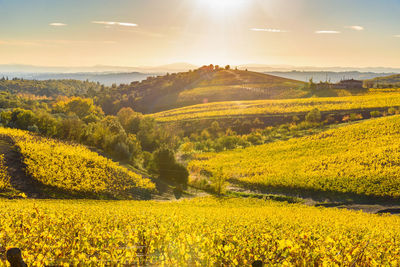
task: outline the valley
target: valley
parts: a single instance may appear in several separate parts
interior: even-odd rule
[[[326,97],[326,88],[313,88],[311,84],[253,72],[205,66],[197,70],[151,78],[130,84],[107,86],[87,81],[4,79],[0,80],[0,205],[7,215],[0,220],[5,227],[0,236],[1,251],[13,245],[22,248],[24,261],[38,265],[112,264],[161,265],[186,265],[208,266],[214,263],[225,265],[250,265],[260,260],[274,265],[325,264],[335,262],[345,264],[394,264],[397,259],[397,250],[386,250],[387,245],[397,247],[397,224],[399,209],[398,148],[397,141],[400,130],[400,94],[397,88],[342,89],[339,96]],[[39,246],[22,236],[40,236]],[[25,221],[31,219],[16,231],[15,221]],[[282,222],[291,229],[282,228]]]

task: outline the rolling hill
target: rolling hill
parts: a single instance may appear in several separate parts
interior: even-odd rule
[[[134,82],[128,85],[123,85],[113,88],[108,93],[122,106],[129,106],[140,112],[149,113],[180,107],[208,102],[240,100],[275,99],[305,97],[309,92],[303,89],[305,83],[298,81],[265,74],[247,71],[215,68],[212,66],[206,66],[193,71],[172,74],[168,74],[164,76],[150,77],[141,82]]]
[[[218,153],[199,154],[195,160],[189,163],[193,179],[197,179],[203,175],[209,176],[217,173],[233,183],[245,187],[277,193],[301,194],[307,192],[321,193],[328,197],[328,193],[339,194],[347,194],[366,197],[378,197],[400,199],[400,146],[397,141],[400,136],[400,116],[377,118],[329,130],[316,135],[271,143],[257,146]]]

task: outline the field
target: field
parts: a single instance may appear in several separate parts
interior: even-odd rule
[[[388,117],[370,120],[334,129],[315,135],[241,149],[219,153],[199,154],[196,159],[188,164],[193,176],[205,173],[219,173],[228,180],[242,184],[246,186],[259,189],[266,188],[272,190],[296,192],[306,191],[348,193],[364,196],[382,197],[400,199],[400,146],[397,141],[400,137],[400,116]]]
[[[246,266],[259,259],[268,265],[303,266],[367,266],[398,265],[400,256],[400,218],[396,216],[376,215],[344,210],[309,207],[299,204],[290,204],[261,200],[200,198],[195,200],[174,202],[91,201],[5,200],[0,201],[0,205],[3,215],[0,219],[2,230],[0,234],[1,250],[11,247],[20,247],[28,266],[51,265],[75,266],[79,265],[107,265],[124,264],[182,266]]]
[[[169,122],[185,120],[195,120],[232,117],[251,116],[259,116],[285,114],[305,113],[317,107],[321,111],[332,112],[340,110],[357,110],[379,108],[387,108],[400,106],[400,92],[389,92],[385,93],[373,92],[368,94],[359,96],[334,97],[318,98],[296,99],[274,100],[235,101],[210,103],[197,105],[175,109],[157,113],[150,115],[160,122]]]
[[[73,192],[100,194],[108,195],[114,197],[132,197],[133,192],[147,191],[155,188],[154,184],[150,181],[110,160],[103,157],[81,145],[73,144],[69,144],[52,139],[44,138],[32,135],[24,131],[4,128],[0,128],[0,136],[3,138],[10,138],[19,150],[26,168],[26,173],[41,184],[63,190]]]

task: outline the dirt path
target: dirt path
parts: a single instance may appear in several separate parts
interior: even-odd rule
[[[248,194],[252,194],[260,196],[268,196],[283,197],[283,199],[286,197],[294,197],[301,201],[304,204],[310,206],[322,207],[331,208],[346,209],[366,212],[367,213],[378,214],[387,213],[395,215],[400,215],[400,203],[395,201],[389,202],[368,202],[370,203],[353,201],[353,202],[340,201],[334,202],[336,201],[326,199],[323,201],[308,196],[308,197],[296,195],[292,195],[277,193],[269,193],[257,191],[252,190],[239,187],[234,185],[229,185],[228,190],[232,192],[236,192]]]
[[[25,174],[25,165],[22,160],[22,157],[14,145],[11,139],[4,137],[0,137],[0,154],[4,154],[5,163],[8,169],[9,174],[11,178],[10,182],[13,188],[24,193],[31,198],[42,198],[43,194],[40,188],[40,184],[31,177]]]
[[[183,192],[179,194],[179,193],[174,192],[174,186],[171,185],[165,182],[156,179],[152,181],[155,182],[157,189],[158,192],[156,194],[152,194],[151,200],[160,201],[174,201],[182,199],[190,199],[194,198],[199,197],[209,196],[209,194],[201,190],[199,190],[189,186]]]

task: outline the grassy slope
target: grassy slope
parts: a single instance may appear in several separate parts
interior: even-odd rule
[[[397,141],[400,137],[400,116],[378,118],[334,129],[309,137],[299,138],[243,149],[212,154],[203,154],[189,164],[193,174],[218,172],[220,168],[226,178],[252,187],[270,189],[289,192],[305,191],[348,193],[363,196],[370,196],[394,198],[400,198],[400,145]]]
[[[279,77],[253,72],[249,72],[237,70],[222,70],[213,74],[213,76],[209,79],[204,80],[195,85],[195,87],[181,92],[178,97],[177,102],[178,106],[203,103],[205,101],[210,102],[236,100],[272,99],[289,98],[304,97],[308,92],[298,89],[305,84],[304,83]]]
[[[255,115],[259,116],[281,114],[285,114],[290,115],[294,113],[304,113],[316,108],[322,111],[349,110],[357,110],[371,108],[386,108],[400,106],[400,92],[390,92],[388,93],[371,93],[366,95],[356,96],[335,97],[296,99],[270,100],[238,101],[232,101],[195,105],[161,112],[150,115],[159,121],[195,120],[200,119],[224,117],[231,117],[250,116]]]
[[[197,79],[183,87],[169,90],[160,94],[156,92],[163,90],[157,82],[154,82],[154,88],[150,85],[147,89],[147,95],[143,97],[140,103],[142,105],[147,102],[150,110],[162,110],[207,102],[241,100],[270,99],[304,97],[308,92],[300,89],[306,83],[302,82],[255,72],[236,70],[220,70],[218,71],[206,72]],[[192,73],[181,73],[180,76],[187,76],[189,81],[191,78]],[[170,80],[161,86],[168,86],[171,82]],[[156,79],[164,79],[167,77],[164,76]]]

